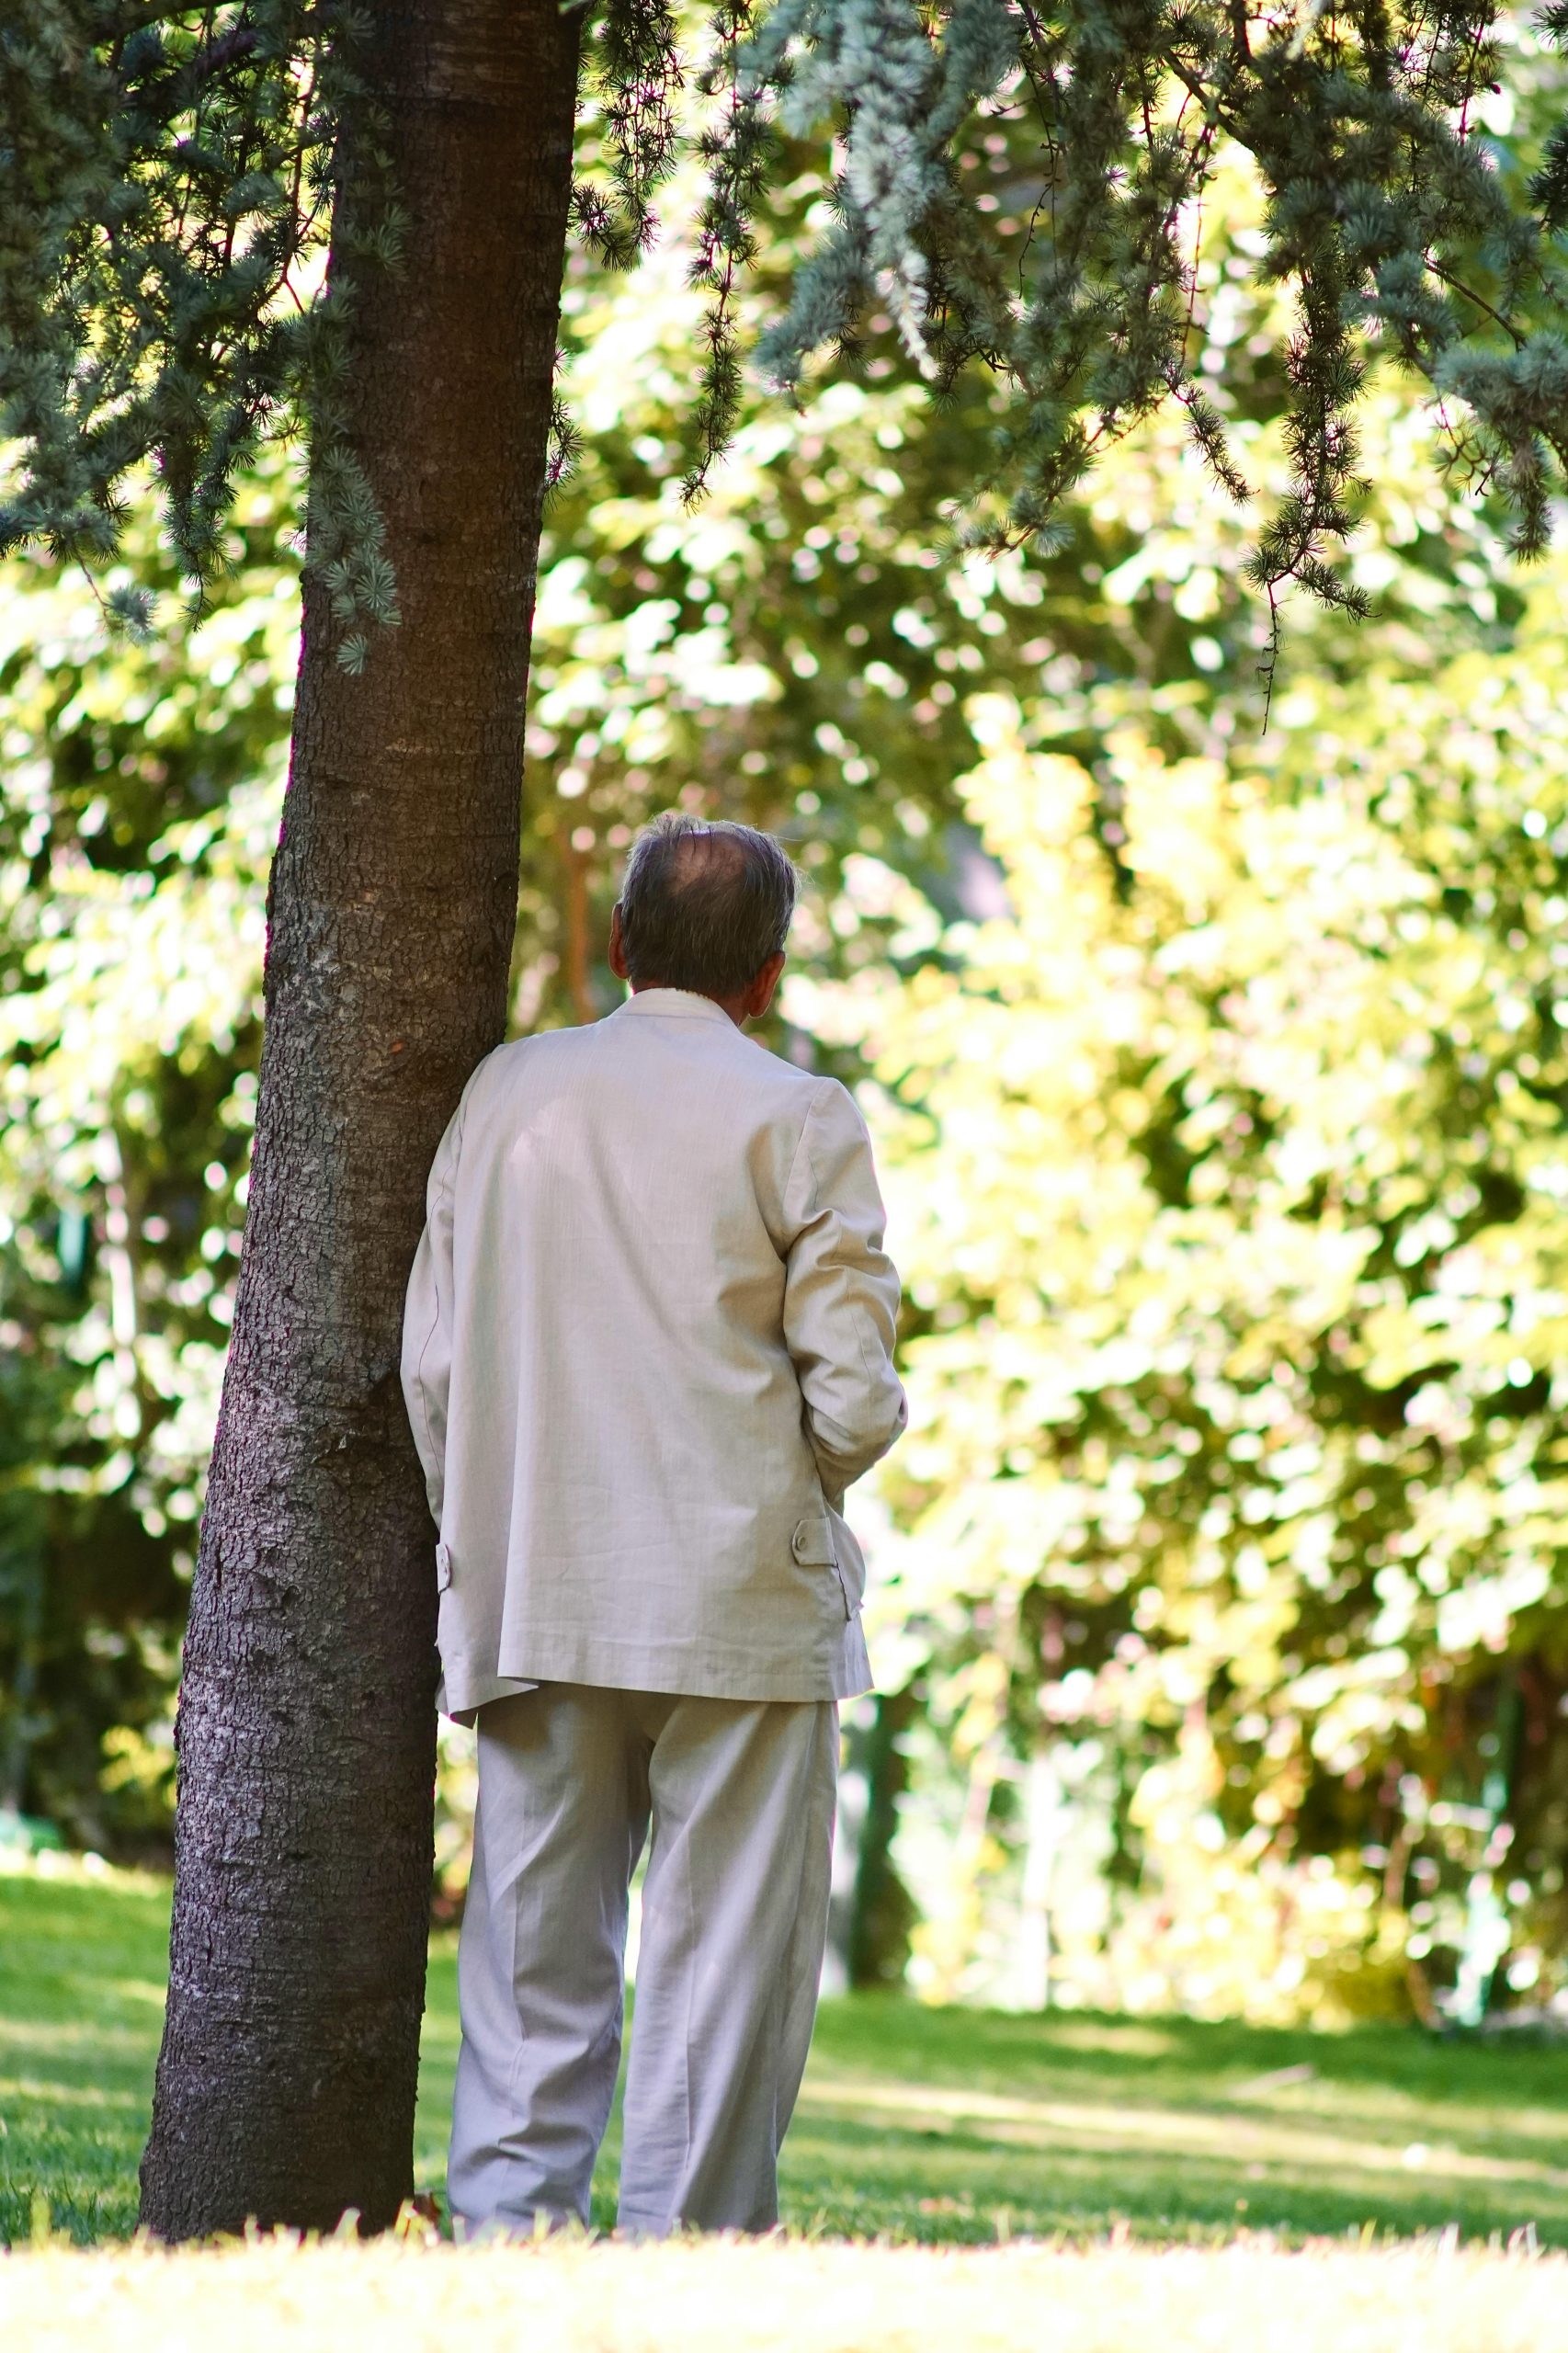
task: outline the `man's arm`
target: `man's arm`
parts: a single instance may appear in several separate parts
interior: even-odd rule
[[[788,1185],[785,1204],[794,1235],[787,1253],[783,1328],[804,1402],[804,1422],[826,1493],[834,1501],[892,1446],[905,1426],[908,1408],[892,1361],[900,1290],[896,1270],[881,1247],[885,1221],[865,1124],[846,1090],[832,1080],[822,1082],[812,1099]]]
[[[442,1514],[448,1407],[452,1359],[454,1300],[453,1258],[453,1205],[456,1170],[467,1091],[441,1139],[426,1184],[426,1222],[409,1278],[403,1320],[401,1371],[405,1405],[425,1479],[432,1516],[438,1529]]]

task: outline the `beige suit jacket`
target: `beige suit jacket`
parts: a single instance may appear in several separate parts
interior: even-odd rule
[[[404,1392],[436,1523],[443,1706],[455,1715],[543,1679],[735,1699],[807,1700],[852,1696],[871,1681],[859,1619],[864,1562],[841,1513],[844,1492],[900,1435],[907,1409],[891,1360],[900,1286],[882,1245],[883,1214],[863,1120],[840,1084],[803,1073],[753,1043],[707,997],[651,988],[597,1023],[501,1046],[476,1069],[438,1150],[428,1182],[426,1225],[408,1286],[403,1362]]]

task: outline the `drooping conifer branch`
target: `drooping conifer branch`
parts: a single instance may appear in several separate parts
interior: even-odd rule
[[[1102,449],[1166,397],[1183,404],[1205,462],[1231,495],[1246,494],[1216,404],[1202,388],[1203,327],[1195,307],[1195,218],[1213,171],[1244,150],[1261,185],[1267,240],[1257,274],[1290,295],[1296,321],[1279,350],[1290,490],[1261,529],[1250,574],[1273,608],[1288,583],[1353,611],[1361,601],[1334,565],[1356,519],[1354,411],[1378,347],[1426,378],[1458,424],[1452,458],[1510,501],[1520,553],[1540,549],[1568,454],[1568,342],[1560,331],[1568,290],[1553,239],[1568,221],[1568,131],[1545,136],[1532,183],[1480,128],[1476,101],[1496,85],[1501,52],[1494,0],[1325,7],[1320,0],[1074,0],[1054,8],[1028,0],[778,0],[741,63],[742,85],[792,133],[832,130],[840,141],[835,219],[798,269],[788,311],[764,335],[759,358],[781,389],[793,386],[814,352],[842,342],[873,306],[889,313],[921,369],[942,382],[971,363],[994,369],[1011,394],[971,538],[1000,545],[1041,530]],[[1004,129],[1016,169],[1035,174],[1037,192],[1025,250],[1012,255],[974,205],[957,159],[977,113]],[[1568,32],[1568,5],[1543,20],[1553,38]]]
[[[101,564],[119,545],[120,486],[137,468],[155,469],[169,531],[197,592],[223,563],[223,533],[237,475],[263,437],[309,423],[323,458],[312,492],[312,528],[345,627],[395,619],[391,579],[355,466],[338,443],[335,313],[352,300],[352,286],[319,283],[332,191],[348,165],[338,129],[356,95],[354,13],[312,0],[248,0],[198,8],[123,5],[123,0],[28,0],[0,30],[0,436],[21,443],[22,460],[0,506],[0,552],[33,538],[64,556]],[[366,265],[396,263],[397,208],[389,191],[367,239]],[[372,175],[378,167],[376,123],[360,106],[353,168]],[[113,601],[128,625],[145,626],[145,598],[123,589]]]
[[[1452,461],[1510,502],[1520,552],[1540,549],[1568,458],[1568,293],[1556,241],[1568,226],[1568,126],[1541,126],[1504,153],[1477,119],[1504,54],[1493,0],[716,0],[705,32],[663,0],[591,0],[585,53],[599,153],[574,201],[578,233],[606,258],[630,265],[656,233],[653,200],[677,156],[683,85],[705,94],[697,147],[708,171],[692,275],[709,295],[687,494],[698,495],[738,413],[738,285],[756,249],[753,225],[782,140],[821,140],[830,213],[756,357],[783,391],[880,312],[937,392],[971,365],[993,369],[1009,395],[970,531],[994,544],[1040,532],[1105,446],[1168,398],[1183,405],[1206,463],[1232,495],[1245,491],[1204,376],[1194,226],[1213,172],[1244,152],[1265,202],[1259,278],[1280,286],[1295,316],[1278,354],[1291,485],[1260,531],[1251,574],[1272,607],[1288,583],[1353,608],[1335,563],[1356,517],[1354,410],[1376,348],[1426,378],[1452,429]],[[173,537],[198,587],[220,563],[235,473],[262,436],[306,428],[313,443],[310,557],[327,570],[347,662],[362,659],[367,624],[395,620],[395,591],[367,494],[339,430],[340,324],[355,285],[321,281],[327,205],[349,171],[360,176],[358,268],[397,267],[401,222],[354,69],[362,26],[348,0],[232,0],[188,9],[130,0],[28,0],[0,32],[0,433],[20,444],[24,460],[0,517],[0,550],[32,537],[97,564],[116,549],[119,487],[138,466],[156,467]],[[1003,233],[978,203],[962,157],[978,124],[1000,131],[1029,193],[1028,235]],[[1568,34],[1568,0],[1553,0],[1541,23],[1550,39]]]

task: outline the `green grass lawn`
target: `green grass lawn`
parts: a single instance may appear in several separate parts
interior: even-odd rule
[[[1454,2223],[1479,2238],[1532,2226],[1540,2243],[1568,2247],[1568,2051],[1433,2041],[1414,2029],[1369,2029],[1335,2036],[1076,2013],[1031,2018],[926,2009],[891,1997],[857,1997],[825,2004],[784,2168],[786,2219],[818,2233],[954,2244],[1062,2233],[1087,2239],[1123,2221],[1135,2239],[1218,2241],[1243,2226],[1295,2240],[1363,2228],[1406,2235]],[[161,1882],[70,1868],[59,1875],[0,1874],[0,2242],[29,2236],[36,2198],[47,2200],[53,2227],[82,2242],[129,2234],[161,2016],[168,1891]],[[453,1940],[434,1948],[416,2150],[420,2187],[439,2186],[457,2034]],[[596,2194],[596,2219],[611,2219],[614,2131]]]

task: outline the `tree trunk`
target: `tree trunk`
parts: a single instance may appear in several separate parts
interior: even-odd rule
[[[351,2209],[368,2229],[388,2224],[409,2192],[429,1891],[434,1752],[434,1539],[399,1390],[400,1315],[431,1155],[470,1069],[503,1035],[516,906],[525,689],[571,162],[577,22],[552,0],[371,0],[368,59],[408,227],[404,267],[360,291],[349,392],[355,446],[386,517],[403,626],[377,636],[360,678],[337,667],[323,594],[308,584],[290,785],[269,896],[265,1050],[245,1245],[186,1649],[179,1721],[180,1787],[169,2002],[142,2185],[142,2222],[170,2240],[263,2222],[330,2229]]]
[[[910,1930],[916,1910],[893,1864],[892,1852],[900,1801],[908,1785],[909,1767],[900,1741],[918,1713],[919,1698],[911,1686],[899,1692],[879,1695],[862,1761],[867,1791],[857,1866],[847,1956],[847,1982],[853,1989],[897,1985],[903,1980],[910,1951]]]

